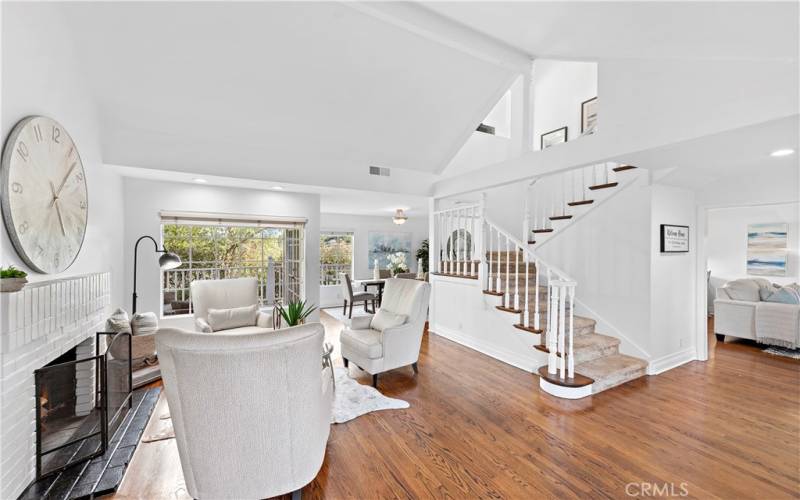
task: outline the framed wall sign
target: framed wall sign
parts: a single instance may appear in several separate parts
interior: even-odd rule
[[[566,126],[545,133],[540,136],[540,149],[545,149],[560,143],[567,142],[568,133],[568,129]]]
[[[689,252],[689,227],[687,226],[662,224],[660,227],[660,251],[663,253],[684,253]]]
[[[591,134],[595,132],[597,125],[597,108],[598,98],[594,96],[594,98],[584,101],[581,106],[581,134]]]

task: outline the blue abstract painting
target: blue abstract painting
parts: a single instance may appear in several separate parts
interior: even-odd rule
[[[747,273],[752,275],[775,276],[786,276],[788,225],[784,223],[761,223],[748,225],[747,266]]]
[[[374,268],[375,259],[378,259],[379,269],[387,269],[388,263],[388,255],[398,252],[404,252],[407,256],[406,262],[409,263],[414,258],[411,256],[412,238],[411,233],[373,232],[369,232],[368,237],[368,248],[369,270]]]

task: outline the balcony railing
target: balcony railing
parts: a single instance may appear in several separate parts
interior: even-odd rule
[[[337,285],[341,283],[340,278],[340,273],[346,273],[351,274],[352,279],[352,264],[347,263],[347,264],[338,263],[334,264],[322,263],[320,269],[320,285]]]
[[[190,286],[192,281],[198,279],[225,279],[245,277],[256,277],[258,282],[259,305],[266,305],[275,302],[282,302],[285,298],[284,292],[293,286],[284,280],[284,267],[282,262],[275,262],[271,260],[266,266],[259,261],[243,261],[234,266],[226,266],[218,262],[192,262],[190,267],[185,267],[163,271],[162,283],[163,297],[162,314],[166,316],[192,313],[191,294]],[[270,282],[270,269],[274,275],[272,282],[273,294],[269,294]]]

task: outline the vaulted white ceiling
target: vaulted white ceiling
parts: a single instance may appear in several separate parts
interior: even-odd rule
[[[435,171],[446,164],[511,83],[515,71],[401,25],[349,4],[320,2],[208,3],[91,2],[59,5],[70,28],[87,79],[98,102],[103,128],[103,158],[107,163],[255,179],[389,191],[427,193]],[[393,168],[389,179],[367,176],[370,164]]]
[[[728,1],[616,2],[590,1],[466,2],[423,1],[423,5],[430,9],[539,58],[597,60],[617,58],[648,59],[769,60],[798,59],[798,1],[752,1],[748,2]]]

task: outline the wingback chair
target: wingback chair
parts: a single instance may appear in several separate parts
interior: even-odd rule
[[[373,386],[377,386],[378,374],[403,366],[411,365],[416,374],[418,370],[417,363],[428,309],[430,294],[430,284],[423,281],[393,278],[386,281],[382,303],[376,314],[369,316],[360,316],[352,319],[350,327],[342,332],[340,337],[342,357],[346,368],[352,362],[362,369],[373,375]],[[391,316],[396,320],[393,326],[385,327],[385,321],[374,321],[380,316]]]
[[[353,292],[351,280],[349,274],[341,273],[340,276],[340,281],[342,289],[342,293],[344,298],[343,310],[343,314],[348,314],[348,318],[352,318],[353,306],[354,303],[363,301],[365,312],[370,312],[368,308],[368,303],[372,304],[372,312],[375,313],[375,305],[378,298],[376,294],[365,292]],[[349,315],[347,310],[348,304],[349,302]]]
[[[209,280],[193,280],[190,286],[196,331],[211,333],[212,329],[208,321],[208,314],[210,309],[230,309],[258,305],[258,282],[256,278],[237,278],[233,279]],[[245,326],[217,331],[228,333],[259,333],[272,329],[272,313],[257,311],[254,325]]]
[[[188,495],[197,499],[249,499],[268,498],[293,492],[293,498],[299,497],[299,490],[315,478],[322,464],[329,435],[333,392],[330,367],[322,368],[324,329],[318,322],[263,334],[251,333],[236,335],[207,334],[176,329],[162,329],[156,339],[166,395]]]

